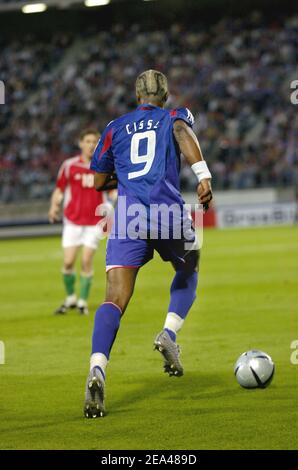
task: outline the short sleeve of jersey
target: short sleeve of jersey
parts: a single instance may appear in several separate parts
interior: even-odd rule
[[[174,122],[175,121],[179,119],[180,119],[184,121],[191,127],[193,126],[194,122],[194,118],[191,112],[188,108],[177,108],[170,111],[170,114]]]
[[[61,166],[59,170],[56,182],[56,187],[60,189],[63,193],[68,183],[68,178],[66,174],[66,163],[64,162]]]
[[[109,124],[105,129],[98,143],[94,152],[90,166],[90,169],[98,173],[112,173],[114,170],[114,157],[112,151],[112,145],[113,129]]]

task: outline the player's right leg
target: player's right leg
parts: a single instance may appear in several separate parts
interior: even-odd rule
[[[55,311],[55,314],[65,314],[69,308],[76,308],[77,302],[75,291],[75,281],[76,277],[74,268],[77,255],[79,250],[79,246],[72,246],[63,248],[63,264],[62,273],[64,286],[66,294],[64,301],[60,307]]]
[[[155,337],[154,346],[163,356],[164,360],[164,371],[171,376],[179,376],[183,375],[183,368],[180,359],[180,351],[179,347],[176,343],[176,335],[181,328],[187,316],[196,297],[196,291],[198,280],[198,276],[199,252],[196,247],[196,243],[194,240],[193,249],[185,249],[184,240],[171,240],[164,243],[163,241],[158,244],[157,249],[162,258],[166,261],[171,261],[176,272],[171,285],[170,294],[170,302],[163,330]]]
[[[63,303],[55,312],[57,314],[65,314],[69,308],[73,308],[77,306],[77,301],[75,293],[75,273],[74,268],[76,259],[79,249],[82,244],[82,226],[74,224],[67,220],[64,220],[62,237],[63,257],[63,268],[62,270],[64,287],[66,293],[66,297]]]
[[[92,352],[90,360],[90,372],[87,379],[85,395],[84,414],[86,418],[95,418],[104,416],[105,412],[104,394],[105,386],[105,372],[111,350],[119,328],[121,316],[123,315],[133,293],[138,267],[124,268],[126,267],[118,267],[107,271],[107,283],[105,300],[98,309],[95,316],[92,343]]]

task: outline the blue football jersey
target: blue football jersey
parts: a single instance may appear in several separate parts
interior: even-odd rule
[[[133,111],[118,118],[108,124],[103,133],[94,152],[91,164],[91,169],[99,173],[109,173],[116,172],[118,180],[118,195],[126,195],[131,203],[140,202],[148,207],[152,204],[165,204],[170,205],[175,203],[183,206],[183,200],[180,191],[179,177],[180,163],[180,152],[173,133],[173,125],[176,119],[181,119],[192,127],[194,119],[190,111],[186,108],[181,108],[170,110],[147,104],[142,104]]]

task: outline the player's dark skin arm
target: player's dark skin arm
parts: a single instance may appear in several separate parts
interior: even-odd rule
[[[95,173],[94,178],[94,186],[97,191],[109,190],[116,189],[117,187],[117,177],[115,173],[110,174],[104,173]]]
[[[173,127],[174,131],[174,135],[178,145],[181,152],[184,156],[187,162],[190,166],[197,162],[204,160],[202,154],[198,140],[195,134],[191,128],[182,120],[177,119],[175,122]],[[208,210],[208,205],[212,198],[212,193],[211,184],[209,179],[203,179],[197,187],[197,191],[200,203],[204,205],[205,210]]]

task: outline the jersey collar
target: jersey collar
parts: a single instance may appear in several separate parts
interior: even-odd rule
[[[147,110],[156,109],[160,107],[151,104],[143,103],[144,104],[140,104],[137,108],[139,110]]]

